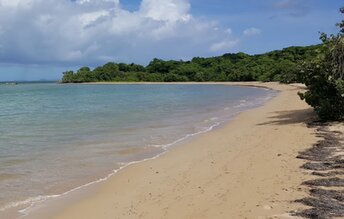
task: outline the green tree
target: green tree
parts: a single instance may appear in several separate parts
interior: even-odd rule
[[[184,76],[176,75],[178,74],[169,73],[165,75],[164,78],[164,82],[184,82],[188,81],[188,78]]]
[[[72,71],[67,71],[63,73],[63,77],[61,82],[64,83],[73,83],[74,81],[74,72]]]
[[[339,34],[327,36],[327,35],[323,33],[320,38],[323,42],[322,48],[324,52],[316,60],[304,64],[303,81],[309,90],[303,94],[299,93],[300,97],[313,107],[320,118],[327,120],[344,120],[344,44],[344,20],[340,23],[336,25],[341,28]],[[344,7],[339,10],[344,14]]]

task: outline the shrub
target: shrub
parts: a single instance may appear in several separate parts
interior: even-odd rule
[[[321,119],[328,120],[344,120],[344,20],[341,23],[337,24],[341,29],[337,35],[333,35],[327,36],[326,34],[322,34],[320,38],[323,42],[323,55],[318,57],[317,59],[304,65],[302,76],[302,81],[306,84],[308,91],[303,94],[299,93],[300,97],[313,107]],[[344,14],[344,6],[340,11]]]

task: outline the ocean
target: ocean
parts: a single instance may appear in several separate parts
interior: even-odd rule
[[[198,134],[209,131],[229,120],[239,113],[250,108],[258,107],[276,95],[275,91],[260,88],[216,85],[92,85],[44,83],[24,84],[0,86],[0,211],[7,211],[13,208],[23,209],[22,213],[33,204],[65,194],[82,186],[104,180],[119,169],[131,163],[159,156],[175,145]]]

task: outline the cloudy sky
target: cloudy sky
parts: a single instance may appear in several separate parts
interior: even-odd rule
[[[307,45],[319,43],[318,36],[319,31],[330,33],[336,31],[334,24],[343,18],[337,11],[344,3],[339,0],[233,0],[0,0],[0,80],[23,80],[60,79],[62,71],[88,65],[92,67],[103,64],[109,61],[146,64],[154,57],[165,59],[181,59],[186,60],[196,56],[213,56],[225,53],[242,51],[251,54],[261,53],[294,45]]]

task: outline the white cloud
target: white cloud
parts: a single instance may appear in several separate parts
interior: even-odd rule
[[[226,51],[227,51],[232,48],[239,43],[239,40],[226,40],[224,41],[218,42],[213,44],[210,46],[210,50],[214,52],[221,51],[221,52]]]
[[[102,18],[105,18],[109,16],[109,12],[105,10],[101,10],[99,11],[91,12],[82,14],[78,16],[78,18],[81,24],[84,28],[95,23],[98,20]]]
[[[190,13],[189,15],[190,6],[189,2],[185,0],[142,0],[141,5],[140,12],[145,16],[154,20],[161,21],[167,21],[171,22],[182,21],[188,21],[191,17]]]
[[[231,30],[233,29],[227,28],[225,31],[226,34],[231,35],[232,35],[233,31]]]
[[[78,0],[75,2],[79,4],[90,5],[97,6],[107,4],[107,5],[111,5],[117,7],[118,7],[120,2],[118,1],[120,0]]]
[[[146,63],[154,57],[169,59],[189,58],[205,54],[209,55],[209,51],[214,53],[232,48],[237,42],[230,29],[221,27],[214,22],[206,21],[193,17],[190,13],[190,4],[188,0],[142,0],[138,10],[132,12],[121,8],[120,0],[79,0],[75,1],[65,0],[0,0],[0,41],[2,45],[0,59],[2,63],[37,64],[99,65],[107,61],[120,61]]]
[[[261,30],[261,29],[256,28],[252,27],[250,28],[249,28],[243,31],[243,33],[245,36],[249,36],[260,35],[262,31]]]
[[[31,0],[0,0],[0,7],[7,8],[11,8],[24,7],[28,7],[34,2]]]

